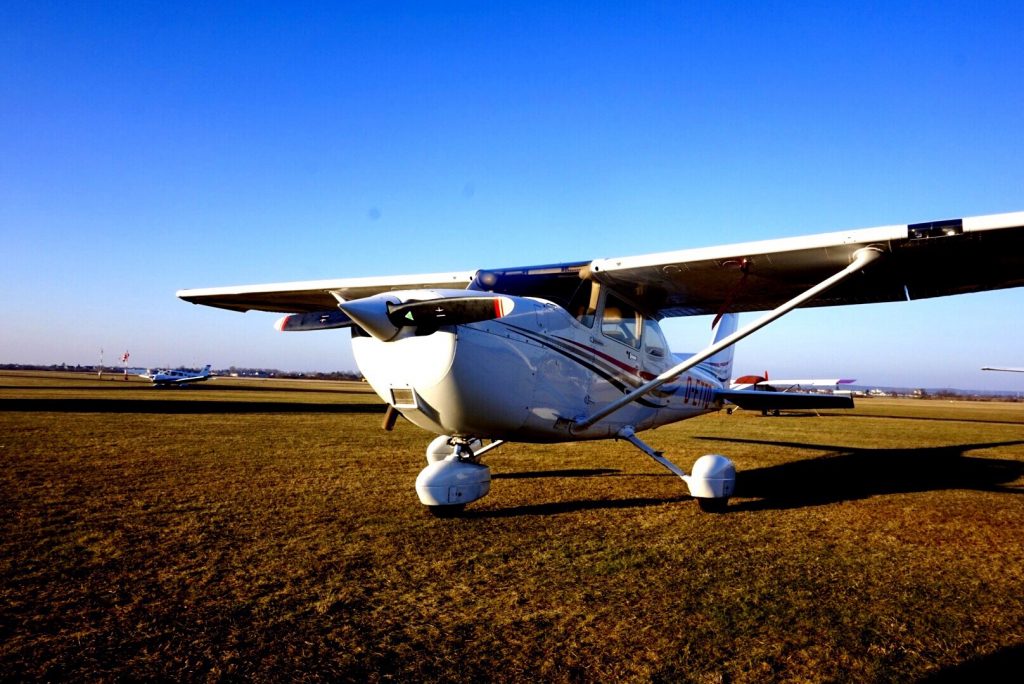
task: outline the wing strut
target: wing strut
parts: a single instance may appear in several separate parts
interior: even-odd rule
[[[776,308],[752,323],[710,346],[637,388],[593,414],[572,424],[571,431],[575,432],[584,430],[603,418],[617,411],[642,396],[652,391],[705,360],[779,318],[800,305],[827,290],[862,269],[882,255],[881,249],[876,247],[865,247],[855,251],[853,261],[846,268]]]

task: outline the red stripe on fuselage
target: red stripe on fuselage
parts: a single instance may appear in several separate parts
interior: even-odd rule
[[[570,339],[558,337],[561,341],[567,342],[587,351],[603,359],[617,367],[627,372],[635,375],[644,380],[651,380],[658,376],[642,370],[637,367],[633,367],[626,364],[611,356],[596,349]]]

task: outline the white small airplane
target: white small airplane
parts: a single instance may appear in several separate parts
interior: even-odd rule
[[[987,371],[1015,372],[1024,372],[1024,368],[1004,367],[984,367],[980,370]]]
[[[195,383],[205,381],[211,378],[211,367],[208,363],[203,369],[197,372],[192,370],[170,369],[148,370],[144,373],[139,374],[140,376],[150,380],[156,387],[177,386],[181,386]]]
[[[891,226],[655,254],[547,265],[435,274],[343,279],[184,290],[176,294],[185,301],[238,311],[257,310],[287,313],[276,325],[283,332],[351,327],[353,354],[363,375],[388,407],[390,421],[399,413],[421,428],[439,435],[427,448],[427,465],[415,481],[419,500],[438,515],[453,513],[490,492],[490,470],[479,459],[505,442],[552,443],[613,438],[626,440],[682,479],[704,509],[721,510],[735,489],[735,467],[723,455],[703,455],[689,475],[637,437],[638,432],[721,409],[726,402],[753,409],[853,407],[852,397],[730,389],[734,343],[798,307],[910,300],[1024,285],[1024,212]],[[673,356],[658,323],[663,317],[716,314],[712,344],[697,353]],[[738,312],[770,310],[757,320],[739,329]]]
[[[747,375],[736,378],[731,385],[731,389],[763,389],[769,391],[784,392],[808,388],[821,389],[838,389],[840,385],[851,384],[857,381],[852,378],[795,379],[770,379],[766,370],[764,376],[752,375]]]
[[[817,391],[830,389],[836,393],[840,392],[839,386],[845,384],[852,384],[857,380],[850,378],[808,379],[770,379],[766,370],[763,376],[753,375],[747,375],[736,378],[731,384],[731,390],[742,390],[751,389],[778,392],[797,392],[808,389]],[[780,415],[780,409],[762,409],[762,415]],[[731,414],[731,407],[726,411]]]

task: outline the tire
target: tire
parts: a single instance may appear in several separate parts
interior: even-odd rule
[[[728,504],[728,498],[697,498],[698,505],[703,512],[708,513],[722,513],[726,512]]]
[[[431,506],[427,506],[428,510],[433,517],[443,519],[461,517],[465,509],[466,504],[455,504],[453,505]]]

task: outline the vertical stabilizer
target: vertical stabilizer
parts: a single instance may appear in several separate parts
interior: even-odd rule
[[[732,345],[712,356],[706,361],[700,365],[709,370],[725,386],[729,385],[731,378],[735,345]],[[738,328],[738,314],[722,314],[713,328],[713,335],[712,344],[720,341],[733,334]]]

